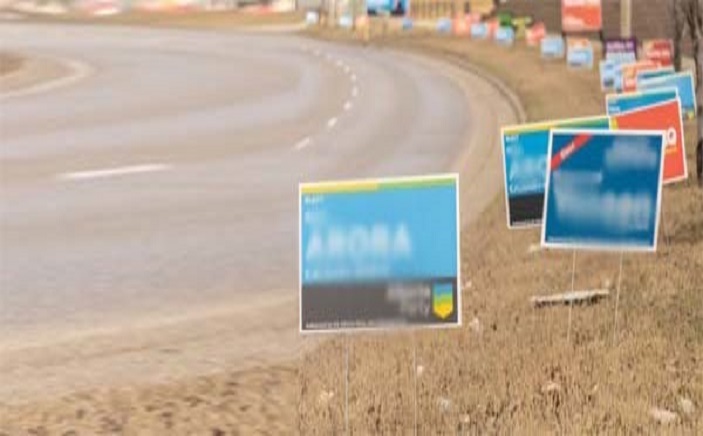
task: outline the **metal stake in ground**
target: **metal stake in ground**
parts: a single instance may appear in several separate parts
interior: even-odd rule
[[[660,213],[661,215],[661,225],[663,232],[664,241],[668,249],[669,246],[670,248],[670,241],[668,228],[667,223],[665,217],[664,209],[663,206]]]
[[[345,434],[350,436],[349,417],[349,341],[350,343],[349,335],[345,335],[345,410]]]
[[[570,343],[570,333],[571,335],[572,320],[573,300],[572,298],[569,304],[568,318],[567,339],[567,343]],[[575,277],[576,255],[576,249],[573,252],[572,269],[571,288],[571,292],[573,295],[575,288]]]
[[[618,329],[618,317],[619,305],[621,289],[621,285],[623,266],[623,260],[624,254],[622,251],[620,254],[619,272],[618,277],[616,299],[615,307],[614,324],[613,344],[615,345],[617,343]]]
[[[414,427],[413,435],[417,436],[418,422],[418,373],[417,356],[417,352],[416,333],[414,329],[412,333],[413,353],[413,363],[414,385]]]

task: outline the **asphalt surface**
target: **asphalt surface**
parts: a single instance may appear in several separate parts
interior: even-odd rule
[[[307,181],[447,172],[472,128],[466,97],[454,82],[425,66],[390,51],[328,45],[292,36],[119,28],[74,27],[2,24],[0,38],[12,51],[72,61],[74,78],[33,92],[0,96],[0,348],[51,340],[73,333],[175,318],[219,307],[241,307],[266,319],[259,302],[282,296],[297,301],[298,182]]]

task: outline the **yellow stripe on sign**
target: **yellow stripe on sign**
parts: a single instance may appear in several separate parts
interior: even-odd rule
[[[580,128],[588,129],[588,124],[597,124],[606,120],[607,116],[598,116],[594,117],[578,118],[540,122],[520,125],[506,126],[503,130],[505,135],[523,134],[538,131],[548,130],[559,127],[560,128],[568,128],[576,125]]]
[[[338,193],[361,192],[371,192],[379,190],[380,183],[373,181],[367,182],[345,182],[323,183],[312,185],[306,185],[301,188],[301,192],[304,194],[317,194]]]

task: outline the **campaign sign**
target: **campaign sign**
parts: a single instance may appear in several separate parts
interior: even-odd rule
[[[490,38],[494,38],[497,32],[500,27],[500,23],[498,19],[497,18],[493,18],[491,19],[486,21],[486,23],[488,27],[488,37]]]
[[[544,23],[540,22],[534,24],[525,31],[525,37],[527,45],[531,47],[535,47],[539,46],[542,40],[546,35],[546,27]]]
[[[610,116],[612,116],[660,104],[678,98],[678,94],[676,88],[670,88],[666,89],[662,89],[621,94],[610,94],[606,96],[606,113]]]
[[[695,89],[693,75],[691,72],[682,72],[684,73],[671,74],[660,77],[644,80],[639,85],[639,89],[643,91],[648,90],[672,88],[676,88],[681,102],[683,119],[695,119],[697,112]]]
[[[339,27],[343,29],[351,29],[353,26],[354,20],[353,22],[353,17],[349,14],[344,14],[339,17],[338,22]]]
[[[519,17],[513,18],[511,25],[515,30],[516,38],[518,39],[525,38],[526,34],[528,28],[532,25],[533,21],[532,17],[527,16],[525,17]]]
[[[602,7],[601,0],[562,0],[562,30],[565,32],[587,32],[600,31],[602,28]]]
[[[470,30],[470,22],[464,17],[458,17],[453,20],[453,31],[454,35],[459,36],[465,36],[469,34]]]
[[[352,329],[375,329],[406,326],[457,326],[461,324],[459,232],[458,175],[441,175],[436,176],[304,184],[300,184],[300,328],[302,332],[333,331]]]
[[[610,39],[605,39],[603,48],[605,53],[605,59],[611,61],[622,63],[633,63],[637,61],[637,38],[608,38]]]
[[[674,67],[668,66],[670,67],[662,67],[652,70],[641,71],[637,72],[636,77],[637,85],[639,88],[639,85],[642,81],[654,78],[661,77],[671,74],[675,73]]]
[[[613,60],[604,60],[599,63],[601,88],[602,91],[612,91],[622,88],[622,84],[621,63]]]
[[[565,47],[564,40],[561,36],[553,35],[549,35],[544,37],[541,41],[540,45],[541,49],[541,54],[542,58],[547,59],[562,59],[565,55]]]
[[[487,23],[475,23],[471,25],[470,34],[472,39],[487,39],[489,35],[489,29]]]
[[[398,17],[407,15],[410,11],[410,0],[367,0],[366,3],[367,14],[373,16],[387,14]]]
[[[512,24],[513,20],[513,15],[511,12],[507,11],[501,11],[497,13],[496,18],[498,21],[500,27],[510,27],[514,24]]]
[[[655,70],[660,67],[650,61],[641,61],[634,63],[621,65],[622,84],[621,88],[617,88],[618,92],[632,92],[637,90],[637,75],[641,72],[651,70]]]
[[[319,13],[314,11],[307,11],[305,20],[307,25],[314,25],[318,24],[320,20]]]
[[[542,246],[549,248],[587,249],[629,251],[655,251],[661,202],[662,178],[665,139],[664,132],[575,130],[562,130],[556,129],[551,131],[544,217],[542,232]]]
[[[667,101],[616,115],[612,117],[611,124],[612,129],[637,130],[651,130],[659,132],[666,131],[666,143],[663,176],[663,183],[667,184],[685,180],[688,175],[685,148],[685,141],[681,114],[680,101],[677,97]]]
[[[540,225],[542,218],[544,199],[544,190],[547,161],[547,154],[550,129],[559,127],[601,129],[610,129],[610,121],[609,117],[591,117],[562,120],[531,124],[511,126],[503,128],[501,133],[502,143],[505,195],[506,201],[507,223],[509,229],[534,227]]]
[[[515,40],[515,33],[512,27],[499,27],[496,32],[495,36],[495,40],[499,45],[509,47],[513,45]]]
[[[573,69],[592,69],[594,62],[594,51],[592,43],[587,39],[579,39],[569,38],[567,41],[567,65]]]
[[[439,18],[436,24],[436,29],[438,33],[447,34],[451,33],[453,29],[453,24],[451,19],[447,18]]]
[[[643,41],[642,48],[644,58],[652,61],[662,66],[673,66],[674,48],[673,41],[666,39],[659,39],[657,40],[647,40]]]

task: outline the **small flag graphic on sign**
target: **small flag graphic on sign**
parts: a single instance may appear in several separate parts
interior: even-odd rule
[[[452,284],[436,284],[433,288],[433,313],[438,317],[442,319],[448,318],[453,312],[453,288]]]

